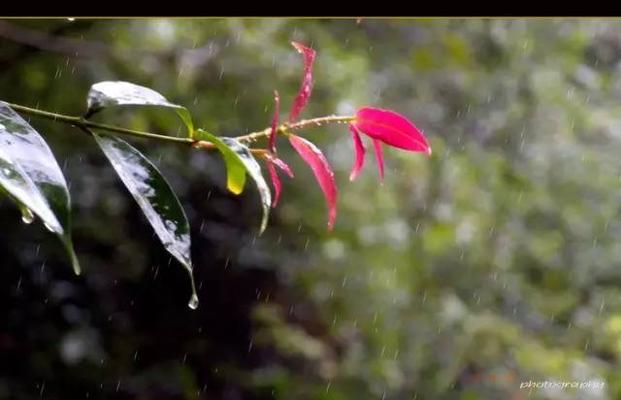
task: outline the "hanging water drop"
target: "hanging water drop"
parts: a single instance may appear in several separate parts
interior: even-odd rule
[[[26,224],[31,224],[34,220],[34,215],[31,213],[27,214],[22,214],[22,221]]]
[[[21,211],[22,215],[22,221],[26,224],[30,224],[34,221],[35,217],[31,210],[28,208],[24,206],[20,206]]]
[[[188,307],[193,310],[195,310],[197,309],[199,304],[199,300],[196,294],[194,294],[196,293],[192,294],[190,301],[188,303]]]

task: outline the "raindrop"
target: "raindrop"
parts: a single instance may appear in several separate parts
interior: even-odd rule
[[[195,310],[197,309],[199,304],[199,300],[196,294],[192,294],[190,301],[188,303],[188,307],[193,310]]]
[[[26,224],[30,224],[34,221],[35,217],[31,210],[28,208],[27,207],[23,207],[21,211],[22,211],[22,221]]]
[[[599,308],[599,313],[601,316],[601,312],[602,313],[605,306],[605,301],[602,301]]]

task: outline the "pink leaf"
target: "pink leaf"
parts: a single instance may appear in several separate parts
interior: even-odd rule
[[[304,60],[304,73],[301,86],[295,99],[290,113],[289,120],[291,122],[295,121],[304,107],[305,107],[311,95],[313,84],[313,75],[312,77],[313,64],[315,57],[316,51],[298,42],[290,42],[303,56]]]
[[[275,167],[279,168],[286,173],[289,177],[293,178],[294,175],[290,167],[282,160],[278,158],[273,154],[267,153],[265,156],[267,167],[271,178],[272,184],[274,188],[274,197],[272,203],[272,208],[275,208],[277,205],[280,197],[281,191],[282,186],[280,178]]]
[[[274,94],[274,101],[275,105],[274,112],[272,120],[271,130],[268,143],[268,147],[271,152],[274,153],[276,152],[276,141],[277,129],[279,121],[280,107],[280,100],[278,92],[275,89]]]
[[[354,164],[352,170],[350,174],[350,181],[355,180],[359,174],[364,164],[365,158],[365,148],[363,144],[361,139],[360,134],[355,125],[351,124],[350,123],[349,127],[354,143],[355,157]]]
[[[382,142],[376,139],[373,139],[373,141],[378,168],[380,177],[380,182],[383,183],[384,177],[384,159],[383,155]]]
[[[277,206],[280,197],[281,191],[282,186],[280,178],[277,172],[273,163],[268,158],[267,162],[267,166],[271,179],[272,184],[274,188],[274,196],[271,207],[274,208]]]
[[[367,107],[358,110],[354,123],[359,130],[371,137],[379,140],[391,146],[416,152],[425,152],[431,156],[431,148],[428,143],[426,138],[423,134],[413,123],[403,116],[393,111]]]
[[[290,167],[281,159],[274,157],[270,160],[274,165],[278,167],[290,177],[293,179],[294,175]]]
[[[329,212],[328,230],[332,230],[335,222],[337,211],[336,207],[337,199],[337,188],[335,182],[334,174],[331,167],[323,154],[314,144],[299,136],[295,135],[290,135],[289,139],[291,144],[301,157],[311,168],[324,194],[328,206]]]

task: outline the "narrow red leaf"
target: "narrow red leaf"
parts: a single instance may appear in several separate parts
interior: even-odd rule
[[[280,100],[279,96],[278,91],[274,90],[274,104],[275,104],[273,117],[272,120],[271,130],[268,143],[268,147],[271,152],[276,154],[276,141],[277,129],[279,121],[280,107]]]
[[[373,141],[378,168],[380,177],[380,182],[383,183],[384,177],[384,159],[383,155],[382,142],[376,139],[373,139]]]
[[[267,159],[267,166],[270,176],[272,184],[274,188],[274,195],[271,207],[274,208],[277,206],[280,197],[281,191],[282,186],[280,178],[278,174],[274,165],[271,160]]]
[[[355,125],[351,124],[350,123],[349,127],[354,143],[355,158],[351,173],[350,174],[350,181],[354,181],[357,177],[363,167],[365,159],[365,148],[363,144],[358,130]]]
[[[431,148],[426,138],[420,130],[410,121],[405,117],[393,111],[367,107],[358,110],[354,123],[359,130],[371,137],[379,140],[391,146],[416,152],[424,152],[431,155]]]
[[[289,166],[281,159],[274,157],[270,160],[274,165],[278,167],[290,177],[293,178],[294,176],[293,172]]]
[[[294,175],[290,167],[281,159],[277,158],[274,154],[266,153],[265,155],[265,159],[274,189],[274,195],[272,203],[272,208],[275,208],[278,203],[280,197],[281,191],[282,186],[280,178],[275,167],[277,167],[286,173],[289,177],[293,178]]]
[[[314,50],[298,42],[290,42],[296,48],[298,52],[302,54],[304,59],[304,72],[301,86],[295,99],[289,117],[289,122],[295,121],[304,107],[305,107],[311,95],[313,84],[313,78],[312,74],[314,61],[316,53]]]
[[[311,168],[323,192],[329,209],[328,230],[332,230],[335,222],[337,211],[336,207],[337,199],[337,188],[335,182],[334,174],[330,165],[321,151],[314,144],[299,136],[295,135],[290,135],[289,139],[291,144],[302,158]]]

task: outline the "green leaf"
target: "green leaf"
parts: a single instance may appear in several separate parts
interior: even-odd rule
[[[226,166],[227,174],[227,186],[228,190],[237,195],[243,192],[246,179],[246,168],[243,162],[240,158],[238,154],[225,143],[224,138],[219,137],[198,128],[195,139],[207,141],[215,145],[222,155]]]
[[[196,140],[204,140],[213,143],[223,156],[227,170],[227,188],[235,194],[240,194],[243,190],[245,182],[245,173],[247,172],[256,183],[260,196],[262,205],[263,213],[260,229],[260,234],[264,232],[268,222],[271,200],[271,193],[261,171],[260,166],[252,154],[250,149],[233,138],[223,137],[219,137],[202,130],[198,128]]]
[[[91,86],[87,98],[87,117],[105,108],[120,106],[150,106],[165,107],[174,109],[188,129],[188,136],[193,137],[194,130],[191,116],[188,109],[182,106],[171,103],[163,96],[159,93],[151,89],[145,87],[122,81],[102,81]]]
[[[19,206],[26,221],[31,219],[31,214],[36,214],[43,222],[47,229],[57,234],[61,239],[71,259],[72,265],[76,274],[80,274],[80,267],[74,252],[70,232],[70,198],[68,188],[62,172],[51,151],[44,140],[32,127],[4,102],[0,102],[0,185]]]
[[[189,273],[191,281],[192,297],[189,307],[196,308],[198,303],[192,271],[192,265],[190,251],[191,242],[190,233],[190,227],[184,211],[177,197],[168,183],[158,170],[155,165],[136,149],[120,138],[91,133],[124,184],[136,201],[167,251],[177,259]]]

